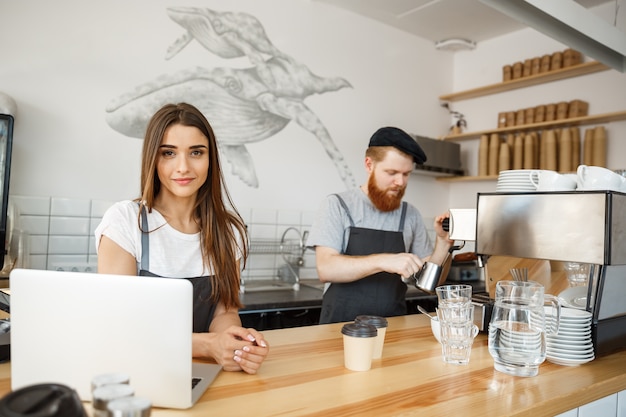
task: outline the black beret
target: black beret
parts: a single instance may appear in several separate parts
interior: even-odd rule
[[[377,130],[370,139],[369,146],[391,146],[413,157],[414,162],[418,164],[422,164],[427,161],[427,156],[415,140],[401,129],[393,127],[384,127]]]

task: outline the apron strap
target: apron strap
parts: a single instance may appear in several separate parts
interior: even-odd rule
[[[149,246],[148,225],[147,215],[144,206],[140,204],[141,215],[142,235],[141,240],[142,250],[140,270],[149,271]]]
[[[350,227],[354,227],[355,225],[353,220],[351,216],[347,206],[344,200],[337,194],[332,194],[335,195],[344,209],[347,215],[350,222]]]
[[[400,222],[398,231],[403,233],[405,221],[407,209],[407,204],[406,202],[402,202],[402,209]]]

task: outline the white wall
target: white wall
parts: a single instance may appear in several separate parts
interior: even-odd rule
[[[434,137],[444,135],[450,123],[447,113],[439,106],[439,95],[500,82],[502,65],[566,48],[530,28],[482,43],[472,52],[451,53],[435,51],[431,43],[329,5],[305,0],[186,0],[89,1],[59,0],[54,2],[22,1],[0,1],[0,33],[4,41],[0,75],[0,90],[14,98],[18,103],[10,194],[14,195],[115,200],[138,196],[141,140],[126,137],[110,128],[104,120],[105,106],[116,97],[158,76],[194,67],[247,66],[248,61],[219,59],[194,41],[169,62],[164,52],[184,31],[165,14],[168,6],[208,7],[218,11],[246,12],[258,18],[273,44],[319,75],[344,77],[353,87],[308,97],[303,101],[318,116],[335,141],[359,184],[364,181],[363,154],[370,134],[381,125],[395,125],[413,133]],[[244,207],[314,210],[325,195],[345,188],[324,149],[312,134],[293,123],[274,136],[248,146],[261,186],[251,189],[230,173],[230,163],[223,161],[227,182],[237,205]],[[452,104],[467,117],[470,130],[494,128],[498,111],[576,98],[590,102],[590,114],[626,109],[626,76],[615,70]],[[473,207],[477,192],[495,190],[495,182],[444,183],[427,176],[413,175],[406,197],[429,218],[450,207]],[[625,122],[609,124],[609,168],[626,168]],[[463,141],[462,149],[465,168],[475,174],[477,141]],[[599,7],[598,13],[610,17],[611,9]]]
[[[589,114],[600,114],[626,110],[626,74],[612,70],[597,73],[487,96],[451,103],[452,108],[465,114],[468,124],[468,131],[478,131],[492,129],[497,126],[497,116],[499,112],[516,110],[543,104],[580,99],[589,102]],[[563,50],[569,47],[528,28],[492,40],[479,43],[474,51],[455,54],[454,66],[455,70],[452,93],[502,82],[502,67],[507,64]],[[607,167],[611,169],[626,169],[626,121],[605,124],[608,137]],[[476,206],[476,192],[495,192],[496,180],[453,183],[450,187],[450,205],[454,208],[470,208]],[[461,142],[464,163],[472,175],[477,175],[478,155],[478,140],[468,140]],[[613,24],[614,12],[613,3],[591,9],[593,13]],[[616,24],[619,29],[626,32],[626,13],[622,10],[618,15]],[[581,126],[581,133],[594,125]]]
[[[14,151],[10,193],[14,195],[115,200],[138,196],[141,141],[119,134],[106,124],[104,108],[111,100],[158,76],[194,67],[243,66],[250,65],[245,59],[229,60],[218,58],[194,41],[171,60],[165,60],[165,51],[183,32],[182,28],[167,16],[165,8],[175,6],[197,6],[222,11],[246,12],[258,18],[275,46],[307,66],[317,75],[343,77],[351,83],[353,87],[308,97],[303,101],[320,118],[348,163],[358,184],[364,181],[363,155],[368,139],[379,126],[394,125],[414,133],[436,137],[448,128],[448,114],[439,105],[437,97],[452,87],[452,54],[434,50],[431,43],[328,5],[302,0],[181,1],[147,0],[129,2],[120,0],[99,1],[63,0],[52,2],[26,0],[17,2],[0,1],[0,31],[4,44],[0,75],[0,90],[14,98],[18,106],[14,136]],[[237,205],[256,208],[315,209],[324,195],[346,189],[334,166],[315,136],[292,122],[275,136],[248,146],[261,185],[257,189],[249,187],[231,174],[231,166],[223,159],[228,185]],[[447,208],[447,191],[432,199],[431,189],[448,190],[429,177],[414,176],[410,200],[431,216]],[[422,182],[429,195],[427,202],[422,199]]]

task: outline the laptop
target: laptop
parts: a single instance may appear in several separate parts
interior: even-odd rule
[[[11,384],[13,390],[38,383],[60,383],[75,389],[82,401],[91,401],[91,380],[97,375],[109,373],[124,373],[128,375],[136,396],[150,399],[153,406],[182,409],[191,407],[207,389],[221,370],[221,365],[192,362],[192,284],[184,279],[154,278],[57,271],[14,269],[10,275],[11,363]]]

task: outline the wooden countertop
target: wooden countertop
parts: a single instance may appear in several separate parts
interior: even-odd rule
[[[390,318],[382,359],[374,361],[372,369],[366,372],[353,372],[344,368],[341,323],[269,331],[263,332],[271,345],[270,355],[257,376],[234,372],[222,372],[197,405],[188,410],[153,409],[152,417],[245,415],[252,416],[336,416],[342,415],[405,416],[419,415],[424,416],[552,416],[614,393],[626,389],[626,352],[619,352],[576,367],[561,366],[546,362],[541,365],[538,376],[529,378],[514,377],[493,370],[493,360],[488,352],[486,335],[481,333],[474,342],[469,366],[458,366],[442,363],[440,346],[431,335],[429,319],[422,314]],[[0,369],[0,396],[10,391],[10,364],[1,364]],[[90,412],[92,406],[87,402],[84,407]]]

